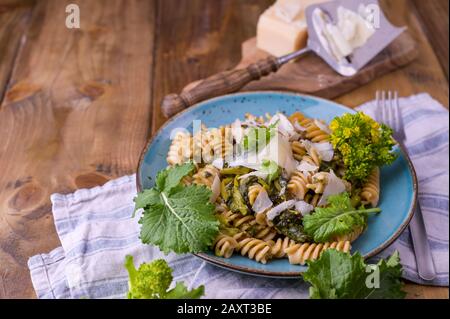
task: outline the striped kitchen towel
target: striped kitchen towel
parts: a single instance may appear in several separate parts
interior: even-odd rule
[[[33,284],[38,298],[123,298],[127,290],[127,274],[123,266],[125,255],[134,255],[136,264],[150,261],[156,258],[165,258],[173,268],[175,281],[184,281],[190,288],[205,284],[206,298],[308,298],[308,285],[300,280],[263,278],[231,272],[209,264],[191,255],[162,254],[156,247],[140,244],[137,217],[131,218],[134,207],[133,198],[136,194],[135,175],[124,177],[111,181],[100,187],[79,190],[69,195],[54,194],[51,196],[55,226],[61,242],[61,246],[47,254],[40,254],[30,258],[28,264]],[[399,250],[404,268],[404,277],[415,282],[443,286],[448,286],[449,256],[448,252],[449,228],[448,216],[449,212],[449,138],[448,111],[425,93],[400,100],[408,138],[406,144],[418,175],[419,183],[419,199],[421,203],[433,256],[438,275],[433,282],[424,282],[418,276],[409,232],[407,230],[388,248],[375,258],[386,257],[394,250]],[[373,111],[374,105],[372,101],[359,108],[369,114]]]

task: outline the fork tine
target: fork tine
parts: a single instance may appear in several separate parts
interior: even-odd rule
[[[381,117],[380,102],[380,92],[378,89],[376,92],[376,99],[375,116],[375,120],[379,122],[381,121]]]
[[[399,102],[398,92],[396,91],[395,90],[394,99],[394,104],[396,113],[396,117],[398,120],[399,127],[398,128],[400,131],[403,127],[403,120],[400,107]]]
[[[388,111],[387,109],[388,115],[388,120],[387,122],[389,126],[391,126],[396,132],[396,120],[395,116],[393,112],[394,110],[393,106],[392,93],[391,91],[388,91],[388,103],[389,101],[388,107]]]

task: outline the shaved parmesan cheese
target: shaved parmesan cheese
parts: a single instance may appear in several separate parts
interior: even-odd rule
[[[327,125],[316,119],[315,118],[314,123],[319,129],[328,134],[331,134],[331,130],[329,129],[328,125]]]
[[[327,183],[325,187],[321,198],[318,203],[318,206],[326,205],[327,203],[327,198],[332,195],[336,195],[342,193],[346,191],[346,184],[341,179],[337,177],[333,171],[331,170],[327,177]]]
[[[319,156],[323,161],[327,162],[331,161],[334,155],[334,150],[331,143],[328,142],[314,143],[308,140],[301,140],[302,147],[303,145],[309,154],[311,150],[311,148],[314,148],[317,152]]]
[[[295,210],[299,212],[304,216],[308,214],[312,211],[314,210],[314,206],[313,206],[309,204],[304,201],[297,201],[295,204]]]
[[[311,162],[303,161],[303,159],[297,167],[297,170],[303,173],[304,174],[306,174],[310,172],[314,172],[314,173],[318,171],[319,169],[319,167],[315,165],[310,163]]]
[[[259,193],[255,200],[254,204],[252,206],[253,211],[258,214],[258,213],[262,213],[268,209],[273,206],[273,204],[268,195],[267,191],[263,188]]]
[[[237,144],[241,143],[242,140],[244,135],[243,129],[241,123],[242,122],[238,119],[236,119],[231,125],[231,132],[233,137]]]
[[[224,164],[224,160],[221,158],[217,158],[213,160],[211,164],[215,167],[220,170],[223,169]]]
[[[321,143],[313,143],[313,146],[317,151],[322,160],[328,162],[332,160],[334,155],[334,151],[331,143],[327,142],[323,142]]]
[[[220,194],[221,181],[218,175],[215,175],[211,188],[212,194],[210,198],[210,202],[214,203]]]
[[[295,204],[295,200],[290,200],[283,202],[269,210],[266,215],[268,220],[272,220],[282,212],[293,207]]]
[[[297,122],[294,123],[294,128],[299,132],[305,132],[306,130],[306,128],[302,126]]]
[[[278,133],[273,136],[268,144],[261,150],[257,153],[253,152],[248,152],[239,156],[233,161],[229,163],[230,167],[242,166],[257,170],[261,168],[262,162],[265,160],[274,161],[279,166],[285,170],[289,176],[290,176],[297,166],[293,156],[289,140],[281,134]]]
[[[291,142],[294,141],[298,141],[300,139],[301,135],[299,133],[295,132],[289,137],[289,141]]]
[[[273,125],[277,124],[277,127],[279,131],[283,134],[290,136],[295,133],[295,132],[294,128],[292,124],[285,115],[281,113],[277,113],[272,117],[268,123],[268,125]]]

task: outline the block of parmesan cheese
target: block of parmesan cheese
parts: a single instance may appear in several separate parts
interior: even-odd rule
[[[307,38],[307,27],[305,15],[305,8],[313,4],[327,1],[329,0],[277,0],[275,4],[268,8],[259,18],[257,28],[257,46],[258,48],[278,57],[300,49],[306,46]]]

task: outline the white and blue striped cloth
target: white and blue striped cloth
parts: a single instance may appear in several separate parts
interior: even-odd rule
[[[123,266],[125,255],[130,254],[134,256],[136,265],[157,258],[165,258],[174,269],[175,281],[184,281],[190,288],[205,284],[206,298],[308,298],[308,285],[299,280],[263,278],[231,272],[206,263],[199,259],[190,255],[163,255],[157,248],[141,244],[139,238],[139,226],[136,218],[130,218],[134,208],[133,199],[136,193],[134,175],[123,177],[92,189],[81,189],[70,195],[53,194],[51,198],[56,229],[61,241],[61,246],[46,254],[41,254],[31,257],[28,262],[34,288],[38,298],[123,298],[127,290],[127,274]],[[425,284],[448,286],[449,256],[449,115],[447,110],[425,93],[400,100],[408,138],[406,144],[418,174],[419,184],[419,195],[434,260],[438,275],[434,281]],[[404,277],[418,283],[425,283],[417,275],[415,259],[408,230],[406,230],[397,241],[377,257],[386,257],[395,249],[399,250],[404,268]],[[361,109],[370,114],[374,107],[373,102],[362,106]]]

